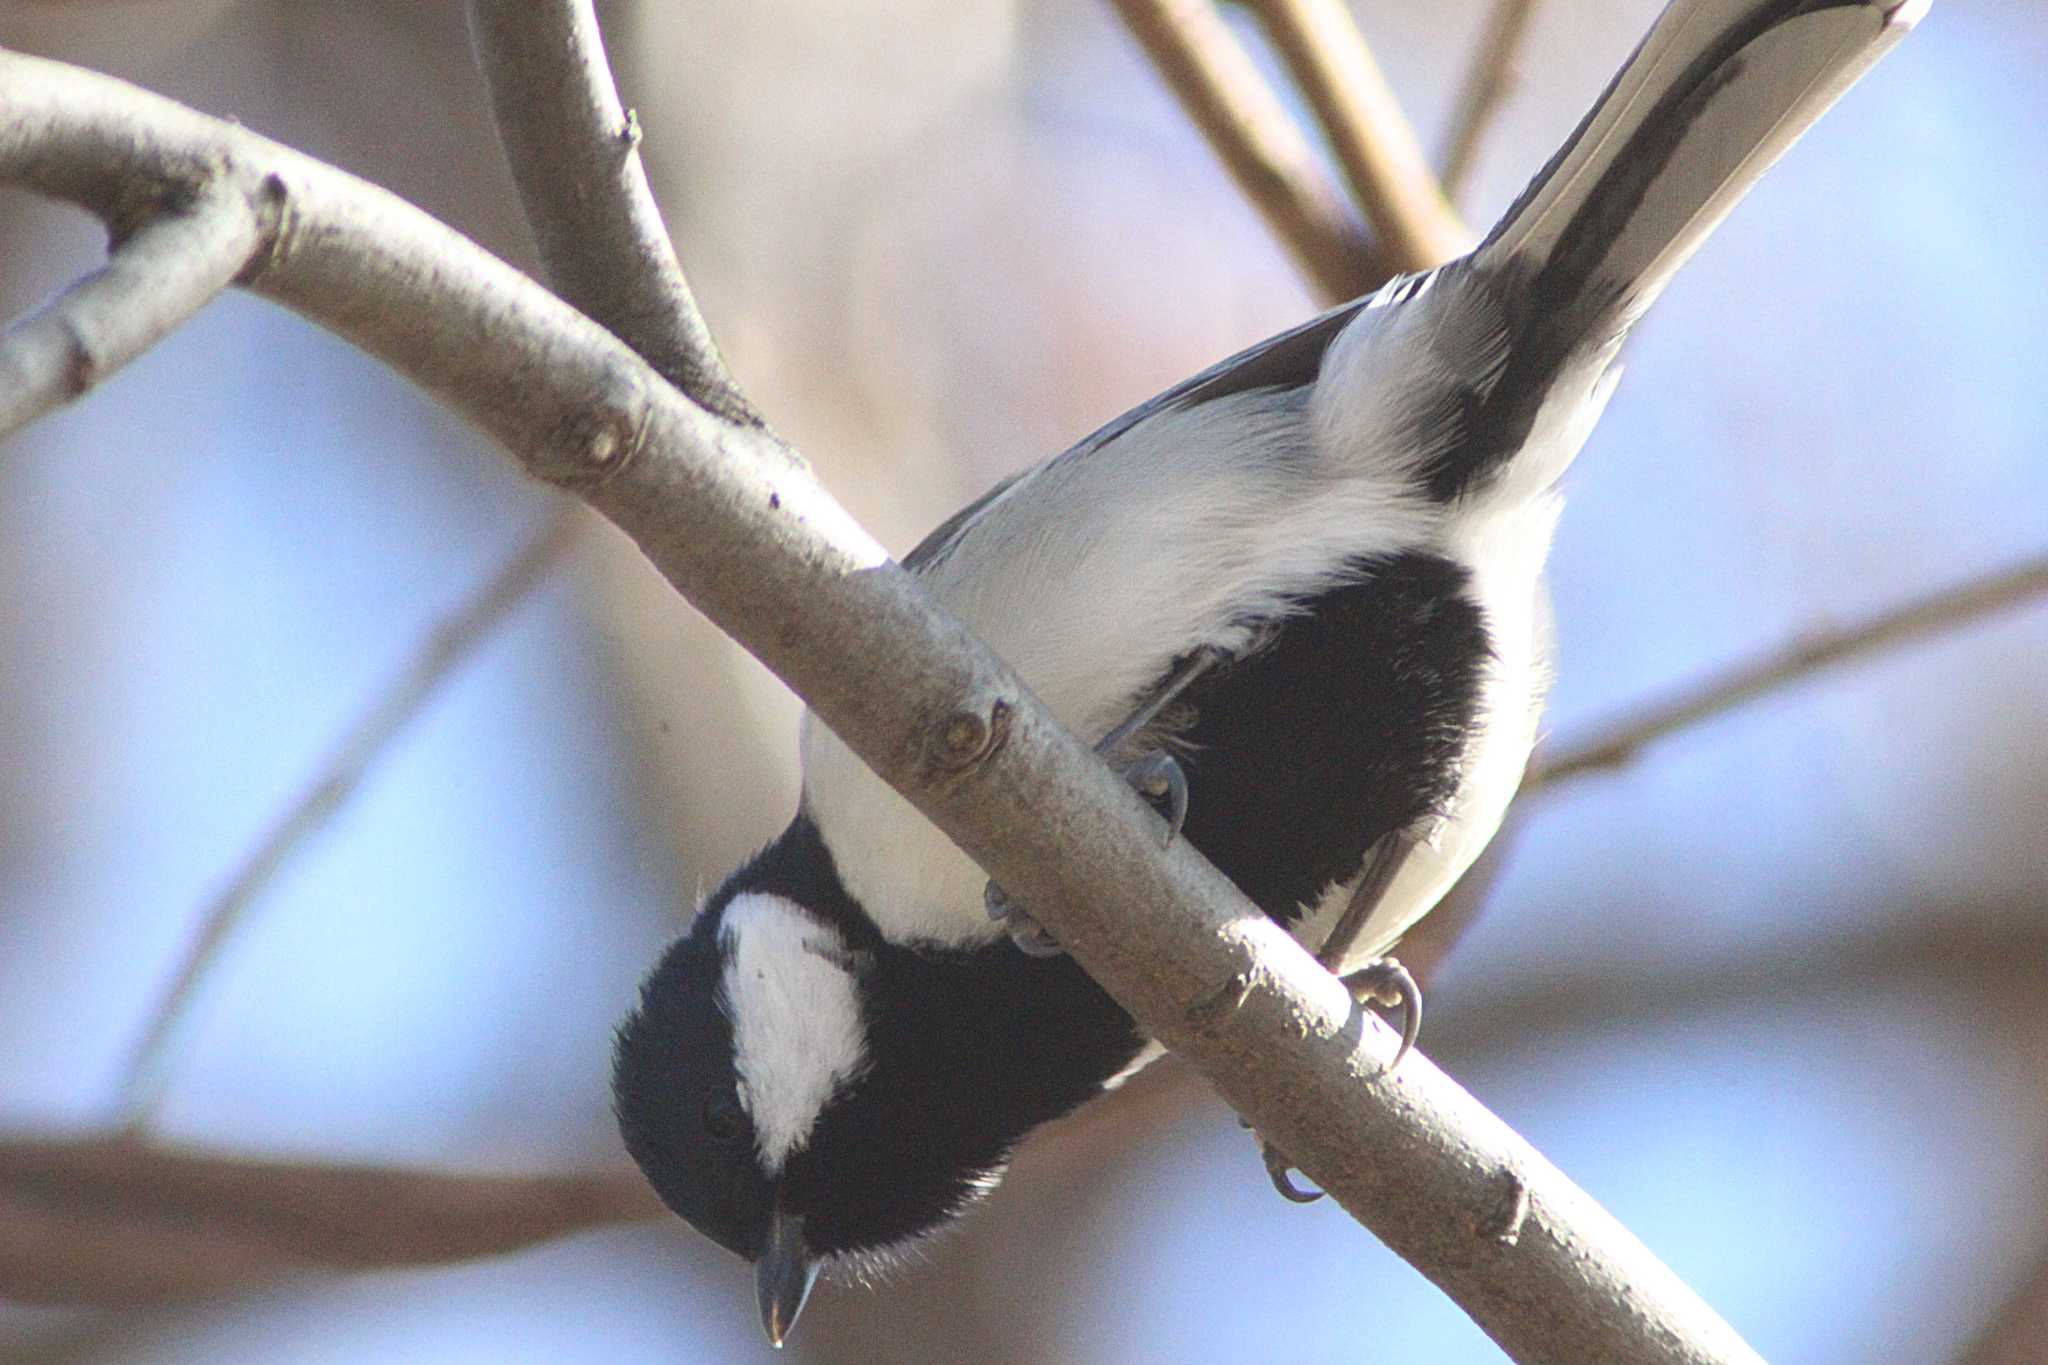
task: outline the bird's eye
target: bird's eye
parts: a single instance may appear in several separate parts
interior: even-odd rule
[[[704,1128],[711,1137],[721,1142],[732,1142],[743,1136],[746,1130],[745,1117],[735,1097],[728,1094],[719,1094],[707,1099],[704,1110]]]

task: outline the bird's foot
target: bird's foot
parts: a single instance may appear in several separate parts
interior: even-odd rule
[[[1142,755],[1120,768],[1119,773],[1130,786],[1141,795],[1155,801],[1164,801],[1167,807],[1161,813],[1168,824],[1161,846],[1170,848],[1184,826],[1189,804],[1189,790],[1184,770],[1178,760],[1164,750],[1153,750]]]
[[[1422,997],[1418,984],[1404,966],[1392,957],[1383,957],[1342,978],[1344,984],[1361,1004],[1373,1004],[1402,1010],[1401,1043],[1387,1068],[1390,1073],[1412,1049],[1419,1030]],[[1294,1179],[1295,1164],[1281,1151],[1260,1137],[1259,1144],[1263,1165],[1276,1191],[1290,1202],[1306,1204],[1323,1198],[1323,1192],[1298,1185]]]
[[[1388,1066],[1390,1072],[1397,1067],[1413,1047],[1418,1035],[1422,1010],[1422,993],[1412,974],[1396,959],[1390,956],[1380,958],[1343,977],[1342,982],[1360,1004],[1374,1004],[1401,1011],[1401,1042]]]
[[[1016,947],[1028,956],[1039,958],[1059,957],[1064,950],[1054,937],[1005,893],[995,881],[991,880],[984,886],[984,904],[989,917],[1003,927]]]
[[[1324,1192],[1296,1184],[1293,1178],[1295,1166],[1281,1151],[1260,1137],[1258,1139],[1262,1160],[1266,1171],[1276,1191],[1288,1201],[1299,1204],[1312,1203],[1324,1198]]]
[[[1165,802],[1167,827],[1164,844],[1169,847],[1182,829],[1188,806],[1188,785],[1181,765],[1171,754],[1152,750],[1120,768],[1119,773],[1140,795]],[[992,879],[984,888],[984,906],[990,918],[1003,926],[1018,949],[1030,956],[1043,958],[1057,956],[1064,952],[1057,940]]]

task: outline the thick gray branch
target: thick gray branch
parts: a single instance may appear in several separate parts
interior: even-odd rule
[[[468,10],[472,39],[489,81],[497,127],[547,274],[556,292],[614,333],[699,405],[733,422],[759,425],[759,415],[730,377],[689,289],[645,175],[637,120],[623,108],[613,82],[591,0],[471,0]]]
[[[257,206],[214,193],[162,208],[113,249],[106,264],[9,329],[0,340],[0,437],[86,392],[172,330],[231,284],[264,246],[266,214]]]
[[[535,475],[576,490],[614,521],[703,612],[781,675],[865,760],[1042,918],[1100,982],[1154,1034],[1194,1062],[1241,1113],[1522,1361],[1655,1363],[1753,1360],[1746,1346],[1621,1226],[1421,1056],[1386,1077],[1392,1034],[1184,842],[1160,851],[1156,816],[1085,747],[1058,727],[1005,666],[923,598],[915,583],[813,482],[800,460],[764,430],[724,421],[689,402],[608,332],[448,229],[382,191],[291,151],[110,79],[34,58],[0,54],[0,176],[106,212],[130,185],[179,178],[273,188],[285,208],[278,242],[251,285],[377,355],[494,435]]]

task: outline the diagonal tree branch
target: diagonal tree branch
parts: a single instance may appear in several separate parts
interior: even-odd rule
[[[1441,180],[1444,196],[1455,202],[1460,197],[1476,161],[1480,144],[1512,86],[1518,52],[1538,0],[1495,0],[1479,39],[1473,61],[1458,95],[1442,161]]]
[[[1196,1063],[1235,1107],[1388,1244],[1428,1274],[1518,1359],[1687,1361],[1755,1359],[1738,1337],[1606,1213],[1420,1055],[1387,1076],[1393,1036],[1184,842],[1160,850],[1156,816],[1082,744],[1059,728],[1007,667],[942,614],[814,482],[794,453],[762,429],[725,421],[686,400],[609,333],[446,228],[380,190],[280,146],[105,77],[34,58],[0,54],[0,176],[111,214],[130,185],[186,182],[277,207],[275,245],[248,283],[380,357],[492,433],[536,476],[575,490],[619,525],[699,608],[781,675],[856,752],[1047,923],[1079,960],[1151,1033]]]
[[[1315,112],[1392,268],[1397,272],[1426,270],[1462,254],[1472,246],[1472,237],[1442,192],[1401,107],[1344,0],[1250,0]]]
[[[1757,658],[1733,666],[1664,701],[1653,703],[1598,728],[1593,736],[1560,747],[1534,762],[1523,784],[1522,795],[1586,773],[1622,766],[1658,740],[1796,683],[1821,670],[1868,657],[1924,637],[1964,626],[2048,594],[2048,553],[2012,567],[1915,600],[1849,628],[1815,632]]]
[[[1112,0],[1120,16],[1244,193],[1326,303],[1347,300],[1376,287],[1400,268],[1375,249],[1359,229],[1341,195],[1325,175],[1306,139],[1210,0]]]
[[[441,686],[567,556],[581,529],[581,511],[573,505],[556,513],[479,591],[429,633],[403,667],[343,736],[309,784],[246,858],[225,887],[206,906],[187,954],[155,1010],[130,1063],[122,1104],[130,1127],[146,1124],[167,1083],[172,1049],[182,1021],[234,931],[292,860],[353,796],[376,761]]]
[[[263,248],[264,229],[260,217],[210,195],[163,207],[112,248],[105,266],[74,284],[38,312],[14,324],[0,340],[0,438],[59,405],[81,397],[228,288]]]
[[[503,1254],[571,1233],[663,1215],[662,1205],[636,1173],[627,1169],[566,1174],[480,1175],[386,1167],[259,1160],[122,1139],[77,1140],[0,1140],[0,1299],[31,1303],[101,1304],[122,1309],[164,1299],[250,1290],[305,1272],[433,1265]]]
[[[471,0],[467,8],[472,41],[487,74],[499,134],[550,281],[560,295],[612,331],[687,396],[712,413],[733,422],[758,426],[763,419],[728,374],[685,278],[644,172],[637,118],[623,108],[612,78],[592,0]]]

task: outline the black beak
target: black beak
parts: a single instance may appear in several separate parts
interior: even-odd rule
[[[780,1349],[806,1303],[819,1269],[804,1242],[801,1219],[777,1209],[772,1218],[767,1249],[755,1264],[758,1301],[763,1327],[772,1345]]]

